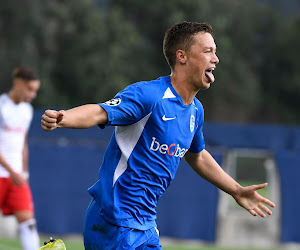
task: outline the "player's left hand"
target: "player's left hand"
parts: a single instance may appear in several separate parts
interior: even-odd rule
[[[233,197],[240,206],[244,208],[248,211],[254,216],[258,215],[264,218],[266,217],[266,213],[270,215],[273,213],[270,210],[265,204],[271,207],[275,207],[275,204],[257,193],[257,190],[264,188],[269,184],[265,183],[264,184],[254,185],[249,186],[245,187],[241,187],[241,188],[236,194],[232,195]]]

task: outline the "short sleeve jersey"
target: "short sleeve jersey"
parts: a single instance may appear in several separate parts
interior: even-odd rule
[[[23,151],[26,133],[28,132],[33,115],[33,110],[32,106],[28,103],[22,102],[18,104],[14,103],[7,94],[2,94],[0,97],[0,152],[5,161],[6,161],[15,172],[21,173],[23,170]],[[0,177],[9,177],[8,171],[0,164]]]
[[[102,165],[100,169],[98,182],[90,188],[89,192],[97,202],[100,212],[108,222],[116,225],[143,230],[156,226],[156,205],[159,199],[174,178],[179,163],[187,151],[196,152],[202,151],[205,147],[202,129],[204,119],[203,106],[195,97],[191,105],[185,105],[180,97],[172,86],[170,76],[166,76],[147,82],[140,82],[130,85],[115,96],[112,100],[99,104],[108,113],[108,122],[105,126],[116,126],[108,147],[106,151]]]

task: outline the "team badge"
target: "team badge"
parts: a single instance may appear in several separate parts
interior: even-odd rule
[[[105,102],[103,104],[110,106],[118,106],[121,102],[121,98],[114,98],[116,99],[112,99]]]
[[[190,131],[193,132],[195,127],[195,117],[192,115],[191,114],[190,121]]]

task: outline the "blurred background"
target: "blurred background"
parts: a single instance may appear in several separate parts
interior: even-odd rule
[[[127,85],[137,81],[154,79],[171,73],[163,55],[162,44],[164,32],[175,23],[183,21],[198,21],[212,24],[220,62],[215,72],[216,81],[209,90],[199,92],[197,96],[203,104],[205,111],[204,135],[208,149],[227,172],[244,185],[268,181],[269,185],[263,194],[274,201],[277,206],[272,217],[265,219],[254,218],[234,204],[229,196],[220,192],[210,184],[200,178],[182,162],[174,182],[158,204],[158,225],[162,237],[168,239],[188,239],[221,246],[236,247],[258,247],[262,249],[300,243],[300,217],[297,213],[297,208],[300,204],[300,192],[297,185],[300,174],[300,60],[300,0],[178,0],[168,1],[154,0],[150,1],[132,0],[77,0],[67,1],[12,0],[0,2],[0,93],[8,91],[12,83],[11,75],[14,68],[20,65],[29,66],[37,71],[41,80],[41,88],[34,103],[35,115],[29,135],[30,157],[30,173],[39,231],[45,234],[81,234],[85,211],[90,199],[86,189],[96,181],[105,148],[113,130],[93,128],[83,131],[65,130],[46,133],[40,129],[40,116],[45,108],[66,109],[83,104],[102,102],[110,99]],[[6,233],[2,232],[5,237],[15,236],[8,232],[6,225],[1,219],[0,224]]]

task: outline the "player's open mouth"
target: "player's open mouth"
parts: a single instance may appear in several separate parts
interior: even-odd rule
[[[208,79],[209,83],[213,83],[215,80],[213,73],[212,73],[215,68],[213,67],[211,68],[209,68],[205,70],[205,75]]]

